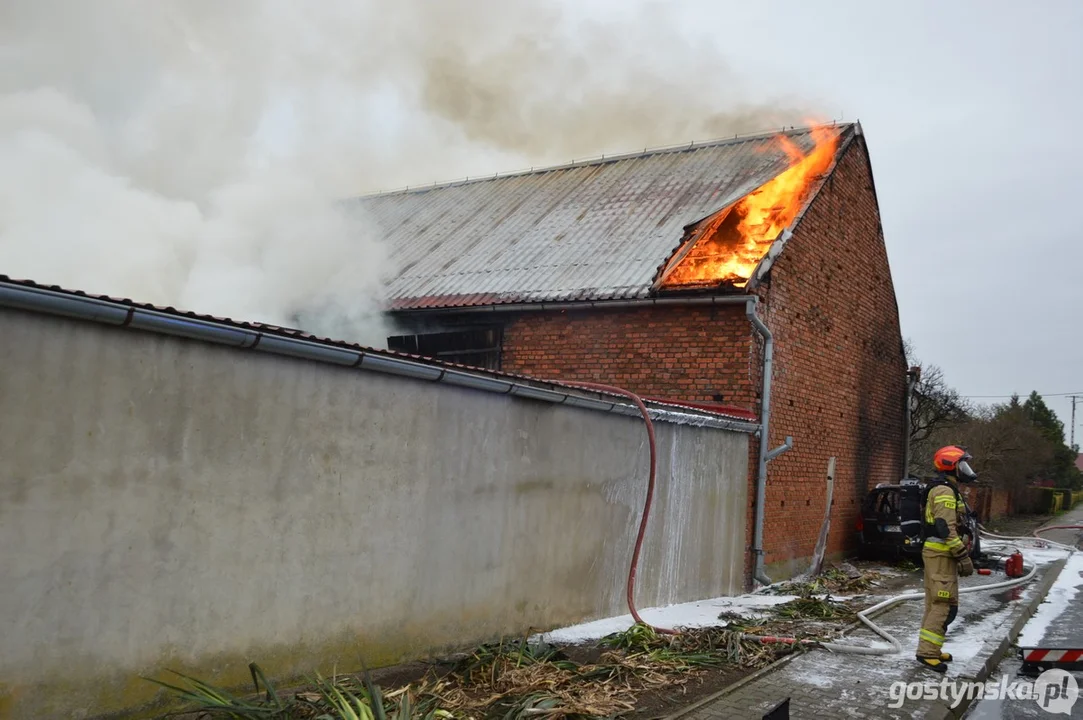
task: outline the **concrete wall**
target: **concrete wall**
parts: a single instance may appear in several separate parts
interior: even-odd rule
[[[309,671],[356,668],[359,655],[375,666],[516,633],[622,613],[627,568],[645,491],[647,453],[643,423],[634,419],[0,308],[0,717],[91,717],[155,700],[155,687],[137,677],[170,667],[239,684],[251,659],[283,678]],[[636,594],[641,607],[727,594],[741,590],[747,502],[748,437],[732,432],[658,422],[659,484]]]

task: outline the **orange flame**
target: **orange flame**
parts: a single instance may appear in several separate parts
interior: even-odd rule
[[[744,286],[760,260],[783,230],[792,223],[803,204],[813,180],[827,172],[834,158],[839,137],[832,128],[820,126],[811,130],[814,148],[806,155],[787,137],[781,135],[775,138],[791,162],[786,170],[734,204],[717,213],[696,230],[691,240],[692,248],[663,282],[665,286],[711,284],[729,281],[739,287]]]

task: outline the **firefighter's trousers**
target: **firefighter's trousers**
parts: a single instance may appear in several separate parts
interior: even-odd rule
[[[924,547],[922,553],[924,568],[925,609],[920,631],[917,657],[939,658],[947,626],[956,617],[958,605],[958,586],[957,561],[949,555]]]

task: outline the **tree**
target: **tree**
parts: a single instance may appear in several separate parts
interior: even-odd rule
[[[980,446],[974,447],[977,467],[992,480],[1013,487],[1020,487],[1040,478],[1044,467],[1048,465],[1053,456],[1053,448],[1041,432],[1030,420],[1024,407],[1014,398],[1015,402],[992,407],[982,413],[980,419]]]
[[[922,366],[915,354],[911,341],[905,340],[904,347],[909,367],[921,367],[920,377],[911,396],[909,436],[911,451],[910,473],[922,475],[922,468],[927,468],[929,458],[937,445],[935,438],[945,431],[965,423],[970,418],[970,407],[954,388],[949,386],[941,368],[935,365]]]
[[[1052,455],[1040,470],[1047,479],[1052,479],[1058,487],[1078,487],[1080,483],[1080,473],[1075,463],[1078,450],[1065,445],[1064,424],[1046,404],[1041,396],[1035,390],[1022,405],[1022,409],[1031,425],[1037,430],[1049,445]]]
[[[966,448],[974,457],[972,464],[984,483],[1015,488],[1024,486],[1040,476],[1042,470],[1052,459],[1052,448],[1039,431],[1028,419],[1021,406],[1009,403],[999,406],[973,408],[967,420],[951,427],[943,427],[930,437],[930,445],[933,449],[947,445],[959,445]]]
[[[1059,487],[1083,487],[1083,474],[1074,466],[1078,450],[1065,445],[1064,425],[1037,392],[1033,392],[1021,403],[1018,395],[1013,395],[1007,403],[983,407],[973,406],[948,384],[942,369],[934,364],[923,367],[911,397],[909,437],[911,451],[909,473],[919,476],[927,475],[931,470],[930,461],[937,448],[947,445],[961,445],[974,455],[974,466],[986,482],[1017,488],[1028,485],[1033,481],[1051,479]],[[909,366],[922,367],[908,339],[904,345]]]
[[[1064,444],[1064,424],[1046,404],[1043,398],[1035,391],[1033,391],[1024,403],[1022,407],[1028,419],[1042,434],[1048,440],[1055,443]]]

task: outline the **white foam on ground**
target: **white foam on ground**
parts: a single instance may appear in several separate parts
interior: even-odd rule
[[[1005,625],[1017,611],[1017,606],[1009,603],[993,610],[976,620],[967,620],[965,616],[961,617],[949,627],[947,649],[953,654],[956,669],[963,663],[979,656],[986,642],[999,642],[1005,634]],[[912,642],[916,653],[917,642],[915,637]],[[960,603],[967,603],[967,596],[962,597]],[[1021,599],[1027,595],[1025,590]]]
[[[795,599],[795,595],[776,595],[763,592],[769,588],[760,588],[755,592],[738,596],[716,598],[656,608],[641,609],[639,613],[645,622],[655,627],[666,628],[700,628],[726,625],[726,621],[718,619],[719,614],[725,612],[735,613],[747,617],[762,615],[766,609]],[[635,624],[630,613],[558,629],[534,636],[532,640],[555,644],[582,644],[598,640],[612,634],[625,631]],[[1026,564],[1044,565],[1065,557],[1068,552],[1052,547],[1035,547],[1033,543],[1020,543]],[[979,652],[983,638],[981,633],[996,630],[991,624],[975,632],[966,648],[961,648],[961,655],[971,657]],[[1012,542],[987,540],[988,549],[1000,551],[1014,549]],[[851,597],[880,598],[879,594],[864,593],[856,596],[832,595],[835,600],[845,600]],[[914,589],[900,588],[883,595],[889,597]],[[769,587],[776,588],[789,580],[779,582]],[[1075,556],[1083,559],[1083,552]]]
[[[1070,557],[1052,586],[1044,601],[1040,604],[1037,611],[1024,627],[1018,639],[1018,644],[1022,647],[1033,647],[1040,643],[1050,626],[1075,600],[1083,583],[1083,552],[1077,552]]]
[[[1024,563],[1042,566],[1064,558],[1068,555],[1069,551],[1048,544],[1038,539],[1026,539],[1020,542],[982,538],[982,550],[987,551],[1009,554],[1017,549],[1024,555]]]
[[[655,627],[668,628],[699,628],[725,625],[726,621],[720,620],[718,616],[723,612],[734,612],[746,617],[751,617],[761,614],[764,609],[796,599],[793,595],[749,595],[724,597],[673,605],[659,608],[642,609],[638,612],[645,622]],[[551,631],[535,637],[543,642],[558,644],[579,644],[597,640],[614,633],[625,631],[635,624],[630,614],[620,616],[598,620]]]
[[[794,674],[794,678],[802,683],[822,688],[829,688],[838,683],[838,678],[834,675],[823,672],[821,668],[810,669]]]

